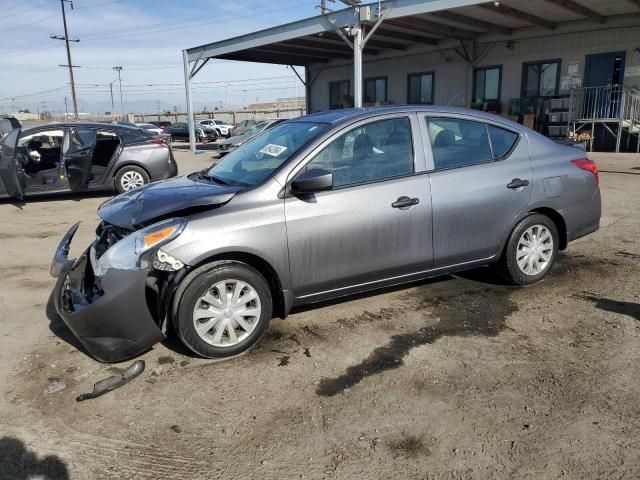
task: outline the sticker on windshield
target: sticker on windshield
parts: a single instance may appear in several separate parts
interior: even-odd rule
[[[259,151],[259,153],[262,153],[267,154],[271,156],[277,157],[278,156],[283,152],[287,150],[287,147],[282,146],[273,144],[268,144]]]

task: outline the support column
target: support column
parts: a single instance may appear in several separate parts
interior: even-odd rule
[[[187,51],[183,49],[183,59],[185,83],[186,97],[189,134],[190,152],[195,153],[196,149],[195,126],[192,97],[191,84],[191,76],[189,68],[189,64]]]
[[[363,85],[362,72],[362,38],[363,40],[361,23],[359,21],[359,11],[356,16],[358,18],[357,25],[354,26],[353,37],[354,70],[354,108],[362,108],[362,89]]]

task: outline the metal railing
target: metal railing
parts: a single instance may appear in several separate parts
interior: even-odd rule
[[[569,122],[581,122],[609,120],[627,122],[631,124],[640,124],[640,92],[621,85],[608,85],[610,86],[573,88],[570,93]]]
[[[593,146],[593,135],[596,124],[602,124],[610,133],[616,137],[616,152],[619,152],[623,135],[623,131],[627,130],[627,149],[629,146],[632,134],[636,136],[636,151],[640,152],[640,91],[619,85],[610,85],[598,87],[584,87],[571,89],[568,117],[569,128],[573,127],[571,131],[575,132],[587,124],[591,124],[591,150]],[[616,125],[615,133],[610,126],[611,122]]]

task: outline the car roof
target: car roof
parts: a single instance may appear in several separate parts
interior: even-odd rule
[[[28,132],[38,130],[44,128],[48,129],[74,127],[82,126],[96,128],[124,129],[128,131],[137,131],[142,130],[139,126],[132,127],[127,125],[115,124],[109,122],[105,123],[99,122],[67,122],[63,123],[55,122],[26,128],[21,131],[24,132]]]
[[[320,112],[310,114],[303,117],[297,117],[292,121],[301,120],[332,124],[336,124],[349,122],[363,118],[367,118],[383,114],[403,113],[418,112],[448,114],[459,114],[478,117],[480,119],[502,123],[521,130],[524,127],[503,117],[473,109],[458,107],[431,105],[395,105],[391,106],[357,108],[339,109]]]

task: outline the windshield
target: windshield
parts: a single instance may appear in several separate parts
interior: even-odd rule
[[[328,128],[327,124],[311,122],[285,122],[265,131],[258,135],[229,154],[208,172],[209,178],[224,184],[250,186],[258,184],[269,176],[307,143],[318,136]]]

